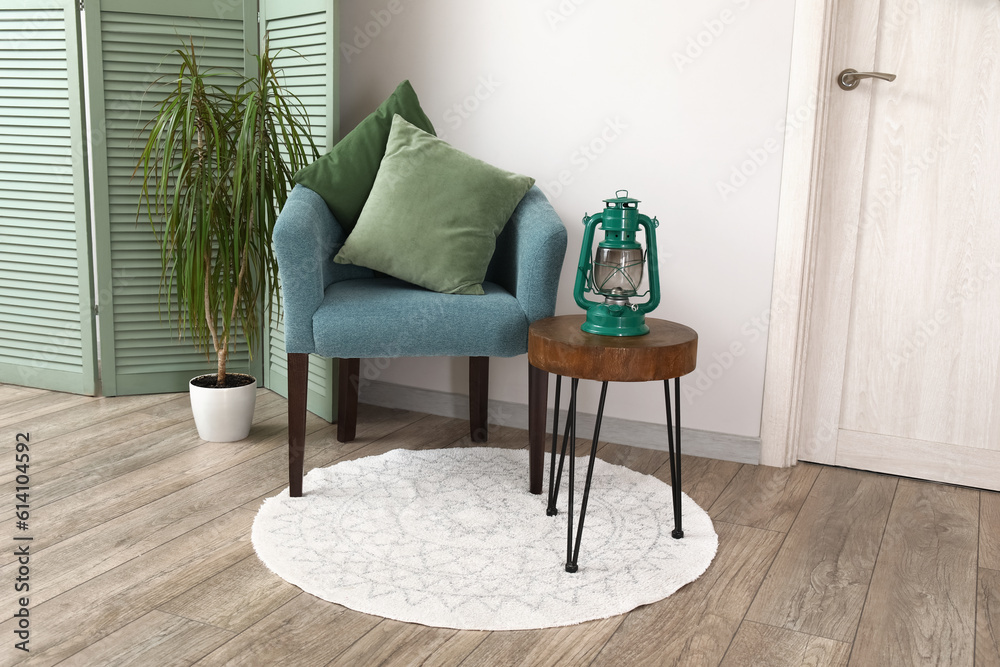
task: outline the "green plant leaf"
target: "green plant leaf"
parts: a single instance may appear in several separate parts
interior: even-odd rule
[[[215,351],[220,383],[224,380],[225,364],[237,331],[243,334],[251,356],[259,344],[262,321],[259,305],[264,303],[269,318],[278,283],[277,263],[272,252],[271,235],[277,216],[286,199],[291,176],[317,154],[302,102],[283,86],[266,38],[264,52],[256,56],[254,76],[241,78],[232,91],[215,84],[212,78],[232,73],[200,68],[194,42],[174,51],[180,58],[176,79],[162,78],[155,83],[166,91],[153,119],[144,127],[144,146],[134,173],[142,177],[138,215],[145,213],[161,250],[160,312],[170,314],[176,307],[178,335],[187,337],[208,356]]]

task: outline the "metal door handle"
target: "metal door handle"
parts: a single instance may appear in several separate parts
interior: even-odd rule
[[[892,74],[877,72],[860,72],[849,68],[842,71],[837,78],[837,82],[840,87],[845,90],[852,90],[858,86],[861,79],[866,78],[876,78],[891,82],[896,79],[896,75]]]

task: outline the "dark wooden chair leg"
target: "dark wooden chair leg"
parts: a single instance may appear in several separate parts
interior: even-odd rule
[[[306,409],[308,386],[308,374],[309,354],[291,352],[288,356],[288,446],[289,468],[289,492],[291,497],[302,497],[306,416]]]
[[[338,398],[338,414],[337,439],[341,442],[349,442],[355,439],[356,430],[360,376],[360,358],[339,359]]]
[[[470,413],[470,429],[471,441],[479,443],[488,441],[488,405],[489,357],[469,357],[469,391]]]
[[[529,489],[532,494],[542,494],[546,426],[548,373],[529,364],[528,397],[529,467]]]

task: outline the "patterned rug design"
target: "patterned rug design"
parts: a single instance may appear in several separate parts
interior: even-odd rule
[[[304,480],[304,497],[289,499],[287,490],[265,501],[254,521],[251,539],[259,557],[277,575],[315,596],[355,610],[402,621],[455,629],[513,630],[563,626],[620,614],[667,597],[705,572],[716,552],[718,539],[708,514],[683,494],[684,539],[673,540],[670,486],[653,477],[596,459],[577,573],[566,573],[566,471],[556,517],[545,516],[546,498],[527,492],[528,451],[482,447],[417,451],[398,450],[310,471]],[[587,458],[578,459],[575,519],[578,515]]]

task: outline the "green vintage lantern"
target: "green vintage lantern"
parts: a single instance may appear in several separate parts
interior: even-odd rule
[[[658,221],[638,212],[639,200],[628,197],[628,190],[618,190],[615,198],[604,200],[605,208],[601,213],[583,218],[585,229],[574,292],[576,303],[587,312],[587,317],[581,328],[588,333],[610,336],[636,336],[648,333],[649,329],[645,322],[645,314],[655,309],[660,300],[655,232]],[[595,231],[599,225],[605,236],[599,244],[591,260]],[[643,266],[648,263],[648,291],[639,294],[644,271]],[[635,238],[640,226],[645,228],[645,250]],[[591,301],[584,296],[589,292],[603,298],[603,301]],[[648,296],[644,303],[632,303],[630,299]]]

